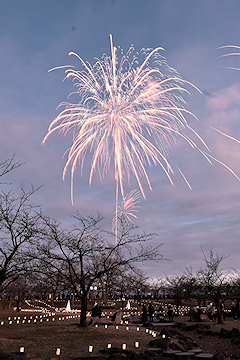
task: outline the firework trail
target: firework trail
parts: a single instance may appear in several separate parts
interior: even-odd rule
[[[217,49],[217,50],[222,49],[232,49],[232,47],[235,51],[230,53],[228,53],[218,56],[218,58],[222,58],[224,57],[240,55],[240,46],[232,45],[225,45],[227,46],[222,46],[218,48]],[[228,138],[238,143],[240,143],[240,140],[236,139],[236,138],[229,135],[211,126],[209,126],[210,128]],[[232,67],[227,66],[226,68],[240,71],[240,68]],[[231,171],[233,170],[229,169],[230,172],[233,172]],[[223,165],[228,168],[225,164]],[[236,176],[236,175],[234,172],[233,174]],[[237,49],[238,51],[237,53],[236,51]]]
[[[218,58],[221,58],[229,56],[239,56],[240,54],[240,46],[232,45],[225,45],[227,46],[222,46],[218,48],[217,47],[217,51],[219,49],[226,49],[233,48],[235,51],[230,53],[228,53],[218,56]],[[226,68],[240,71],[240,68],[232,67],[226,67]],[[237,53],[236,51],[237,49],[238,51]]]
[[[137,189],[131,191],[127,194],[126,195],[121,204],[121,206],[118,206],[118,210],[113,219],[112,225],[113,231],[120,226],[123,220],[126,225],[133,223],[132,217],[133,218],[137,218],[136,212],[137,214],[138,210],[136,209],[140,207],[136,204],[140,204],[139,198],[140,200],[141,194]]]
[[[209,149],[197,133],[188,124],[184,114],[192,114],[186,109],[182,95],[189,92],[183,87],[189,82],[182,79],[176,71],[168,66],[166,60],[160,53],[164,50],[160,47],[153,49],[142,49],[138,54],[131,46],[125,56],[120,48],[114,47],[112,38],[110,34],[111,56],[104,55],[92,65],[75,53],[68,53],[77,57],[82,65],[82,70],[76,70],[70,66],[61,66],[56,68],[65,68],[66,78],[71,78],[76,88],[76,92],[79,96],[79,103],[75,104],[68,102],[60,103],[65,107],[50,125],[43,142],[55,131],[61,131],[65,134],[73,129],[73,140],[63,172],[63,180],[68,168],[71,167],[71,199],[73,203],[73,180],[76,167],[79,163],[82,172],[86,155],[89,151],[92,157],[89,179],[89,184],[91,184],[94,172],[98,171],[101,181],[113,165],[116,187],[116,220],[118,215],[118,203],[119,191],[124,200],[126,200],[123,182],[126,177],[130,183],[130,175],[134,174],[142,195],[145,199],[145,194],[142,184],[141,177],[145,178],[150,189],[152,189],[146,167],[152,164],[161,166],[169,180],[173,184],[172,177],[173,171],[167,159],[171,141],[175,140],[177,136],[181,136],[189,143],[191,147],[198,150],[211,162],[208,156]],[[205,151],[199,149],[193,140],[183,133],[183,129],[190,129],[196,137],[205,146]],[[117,220],[116,222],[116,239],[117,237]]]

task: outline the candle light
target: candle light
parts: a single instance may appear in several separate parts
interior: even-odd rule
[[[112,346],[112,344],[108,343],[107,346],[107,348],[111,348]]]
[[[136,330],[139,331],[139,327],[138,326]]]
[[[149,331],[148,329],[145,330],[147,334]]]
[[[122,349],[126,349],[127,347],[127,345],[126,344],[122,344]]]
[[[139,342],[135,342],[135,347],[139,347]]]
[[[116,327],[117,330],[119,328],[117,324]]]
[[[165,338],[165,334],[164,335],[163,333],[162,338]]]
[[[60,355],[61,350],[62,349],[58,348],[56,350],[56,355]]]
[[[90,351],[88,352],[93,352],[93,346],[89,346],[88,350]]]
[[[20,351],[19,349],[20,353],[24,353],[24,347],[20,347]]]
[[[105,325],[105,329],[106,328],[109,326]]]

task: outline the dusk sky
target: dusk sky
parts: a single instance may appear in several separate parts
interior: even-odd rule
[[[81,71],[81,63],[67,54],[72,50],[92,64],[105,53],[110,54],[109,34],[112,34],[115,46],[119,46],[126,52],[133,43],[135,49],[162,47],[169,65],[177,70],[182,78],[192,83],[202,91],[202,95],[192,87],[186,86],[191,95],[184,95],[188,110],[195,114],[199,121],[191,117],[187,118],[190,125],[206,142],[213,156],[228,166],[240,177],[240,144],[214,131],[211,126],[240,141],[240,71],[227,68],[240,68],[240,56],[220,57],[234,50],[218,48],[227,45],[240,45],[240,0],[43,0],[0,0],[0,136],[1,162],[16,153],[16,159],[26,163],[5,178],[12,181],[16,195],[20,186],[27,190],[31,183],[36,187],[44,185],[34,196],[33,202],[41,205],[44,212],[54,217],[65,226],[71,224],[70,214],[76,211],[85,216],[99,212],[104,216],[103,226],[110,230],[115,208],[115,181],[112,167],[102,184],[96,173],[93,178],[92,187],[88,183],[90,162],[88,158],[81,178],[80,169],[76,169],[74,184],[74,206],[72,206],[70,196],[70,171],[62,182],[62,171],[67,158],[62,156],[71,145],[71,133],[66,136],[56,133],[49,137],[45,145],[41,144],[51,122],[59,113],[58,106],[74,88],[70,79],[62,82],[65,70],[47,71],[55,66],[72,64]],[[156,232],[155,243],[163,243],[161,250],[164,257],[172,260],[146,264],[142,267],[148,276],[155,277],[178,274],[191,265],[195,271],[203,265],[201,247],[207,253],[210,248],[221,255],[230,256],[221,264],[224,269],[234,268],[240,270],[239,252],[240,232],[240,181],[222,165],[213,161],[212,165],[197,151],[193,149],[180,137],[171,146],[169,161],[175,171],[173,188],[160,166],[146,167],[153,189],[152,193],[143,178],[146,200],[141,198],[138,219],[133,222],[142,231]],[[137,189],[137,183],[132,175],[130,188],[126,182],[126,190]],[[180,168],[191,185],[191,191],[176,167]]]

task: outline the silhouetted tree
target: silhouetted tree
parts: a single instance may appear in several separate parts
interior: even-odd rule
[[[37,190],[32,185],[29,191],[21,189],[18,197],[14,194],[12,190],[8,191],[1,191],[0,194],[0,291],[4,290],[13,282],[26,272],[29,268],[29,263],[25,251],[26,249],[39,231],[38,223],[39,215],[35,212],[36,206],[30,203],[30,199]]]
[[[177,311],[177,315],[179,315],[179,306],[182,306],[183,300],[186,299],[187,295],[186,288],[188,281],[187,277],[183,274],[184,275],[177,275],[170,277],[166,277],[166,287],[169,298],[173,299],[176,305]]]
[[[72,216],[76,223],[71,230],[63,230],[59,224],[49,217],[41,216],[45,227],[44,237],[45,241],[43,245],[38,246],[36,257],[46,264],[49,269],[58,270],[69,283],[71,287],[81,298],[81,311],[80,326],[86,326],[87,298],[91,287],[100,279],[107,275],[116,272],[128,270],[135,271],[135,263],[151,260],[159,260],[163,258],[159,253],[159,248],[161,245],[154,246],[144,245],[154,238],[154,234],[150,233],[134,234],[132,226],[126,226],[124,222],[119,228],[118,238],[116,243],[114,234],[105,231],[100,227],[100,223],[103,219],[100,215],[84,217],[77,213]]]
[[[4,161],[0,162],[0,177],[1,177],[24,164],[20,161],[14,162],[15,157],[15,153],[12,157]],[[0,182],[0,184],[6,184],[6,182]]]
[[[221,305],[225,298],[228,290],[229,284],[233,275],[233,272],[229,270],[224,270],[220,269],[220,265],[226,257],[217,253],[215,253],[211,248],[207,254],[202,251],[204,257],[205,267],[197,271],[196,276],[196,283],[199,290],[200,286],[204,292],[205,290],[205,299],[209,299],[214,303],[217,310],[218,323],[223,323],[222,310]]]

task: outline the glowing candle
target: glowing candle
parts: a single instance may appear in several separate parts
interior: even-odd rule
[[[127,347],[127,345],[126,344],[122,344],[122,349],[126,349]]]
[[[118,329],[119,328],[117,324],[116,329]]]
[[[135,342],[135,347],[139,347],[139,342]]]
[[[112,346],[113,345],[109,343],[108,345],[107,343],[107,348],[111,348]]]
[[[20,351],[19,349],[20,353],[24,353],[24,347],[20,347]]]
[[[61,350],[62,349],[58,348],[56,350],[56,355],[60,355]]]
[[[165,335],[163,333],[162,338],[165,338]]]
[[[139,327],[138,326],[136,330],[139,331]]]
[[[107,325],[105,325],[105,328],[107,328]]]
[[[89,346],[88,350],[90,351],[88,352],[93,352],[93,346]]]

